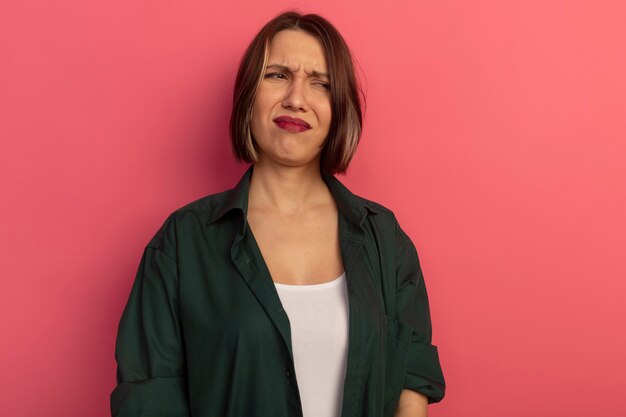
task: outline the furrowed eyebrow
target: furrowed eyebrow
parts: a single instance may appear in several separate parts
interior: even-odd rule
[[[283,71],[288,72],[295,72],[286,66],[277,64],[271,64],[273,65],[268,65],[266,69],[270,69]],[[324,78],[322,77],[329,78],[329,74],[313,70],[311,73],[306,73],[309,75],[315,77]]]

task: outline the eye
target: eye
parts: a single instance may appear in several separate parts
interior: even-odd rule
[[[282,73],[277,72],[273,72],[271,73],[267,73],[265,76],[265,78],[276,79],[286,79],[286,75]]]
[[[312,84],[316,87],[329,91],[330,90],[330,86],[328,83],[322,82],[316,82]]]

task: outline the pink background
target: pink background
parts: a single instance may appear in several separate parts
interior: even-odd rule
[[[626,7],[622,1],[409,1],[405,2],[319,1],[216,2],[212,1],[3,1],[0,9],[0,170],[1,185],[0,392],[3,416],[108,416],[108,397],[115,384],[114,344],[118,323],[144,246],[171,211],[199,197],[233,186],[244,169],[230,158],[227,128],[235,71],[244,48],[264,22],[289,6],[323,14],[335,23],[350,44],[363,72],[368,104],[361,147],[344,182],[357,193],[392,208],[419,250],[431,300],[434,330],[448,384],[447,399],[429,409],[433,417],[626,416],[626,217]]]

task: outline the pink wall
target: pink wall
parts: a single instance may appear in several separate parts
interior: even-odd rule
[[[368,103],[362,146],[345,181],[355,192],[392,207],[419,250],[431,299],[435,342],[439,347],[449,388],[446,400],[430,409],[433,417],[622,416],[626,409],[626,219],[626,8],[622,1],[506,1],[498,0],[377,2],[318,0],[313,8],[300,1],[211,2],[213,1],[4,1],[0,7],[0,163],[2,224],[0,302],[0,401],[3,416],[108,416],[108,396],[115,384],[114,342],[119,319],[144,245],[171,211],[192,200],[233,185],[244,168],[232,162],[227,141],[227,125],[235,72],[242,50],[262,23],[285,8],[296,6],[328,16],[346,36],[365,74]]]

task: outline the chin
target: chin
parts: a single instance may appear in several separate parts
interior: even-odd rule
[[[319,159],[317,158],[310,159],[304,158],[298,158],[286,156],[282,156],[280,157],[267,158],[264,160],[260,160],[258,161],[268,165],[277,165],[285,167],[289,167],[294,168],[310,166],[315,166],[319,167]]]

